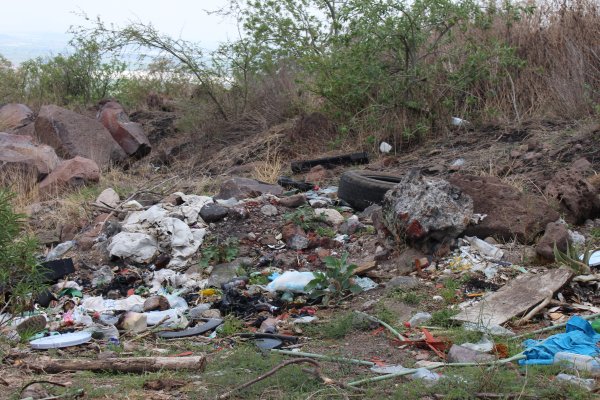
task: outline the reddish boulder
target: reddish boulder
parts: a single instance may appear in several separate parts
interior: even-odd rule
[[[0,170],[6,170],[26,172],[30,172],[35,175],[38,180],[42,179],[59,165],[60,160],[52,147],[45,145],[39,145],[35,143],[32,137],[0,132]]]
[[[544,229],[548,223],[556,221],[560,215],[550,207],[542,198],[520,192],[515,188],[505,184],[496,177],[487,177],[455,174],[449,178],[449,182],[458,187],[473,199],[474,213],[484,214],[488,216],[476,225],[469,225],[464,234],[484,238],[490,236],[504,240],[511,240],[516,237],[521,243],[532,243],[535,239]]]
[[[585,169],[589,169],[589,161],[587,164],[582,160],[578,160],[569,168],[558,171],[546,186],[545,193],[547,197],[557,202],[567,222],[574,224],[579,224],[584,222],[588,219],[596,218],[600,213],[600,201],[598,197],[598,190],[584,177]]]
[[[35,125],[36,136],[41,142],[53,146],[58,155],[66,159],[80,156],[93,160],[99,167],[105,167],[113,163],[119,163],[127,157],[123,150],[99,121],[76,113],[72,111],[53,105],[48,105],[42,107],[36,120]]]
[[[142,158],[151,152],[151,146],[141,124],[135,122],[131,122],[129,118],[120,104],[113,101],[109,101],[102,106],[97,116],[98,119],[111,134],[112,136],[127,154],[136,158]]]
[[[100,170],[97,164],[92,160],[77,156],[72,159],[64,161],[40,183],[39,187],[40,193],[48,193],[54,190],[67,186],[76,187],[85,185],[91,182],[98,182],[100,178]]]

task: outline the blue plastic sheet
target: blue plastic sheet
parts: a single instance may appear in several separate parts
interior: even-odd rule
[[[526,359],[518,361],[522,365],[548,365],[553,364],[555,354],[559,352],[566,352],[591,356],[597,356],[600,351],[598,344],[600,341],[600,335],[595,332],[590,323],[578,316],[574,316],[569,319],[566,325],[565,333],[553,335],[544,340],[527,340],[522,343],[527,348],[524,352]]]

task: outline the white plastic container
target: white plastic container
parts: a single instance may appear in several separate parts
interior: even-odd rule
[[[600,375],[600,358],[577,354],[573,353],[563,352],[559,352],[555,354],[554,360],[554,364],[559,364],[580,371],[584,371],[592,373],[594,375]]]

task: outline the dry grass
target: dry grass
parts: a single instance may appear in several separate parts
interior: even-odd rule
[[[29,205],[40,200],[40,196],[37,183],[38,179],[36,168],[26,168],[3,166],[0,170],[0,185],[8,189],[15,194],[14,206],[18,212],[22,212]]]
[[[266,149],[263,161],[258,163],[257,163],[252,174],[255,179],[265,182],[275,184],[283,169],[284,163],[281,156],[278,152],[278,147],[272,148],[270,146]]]

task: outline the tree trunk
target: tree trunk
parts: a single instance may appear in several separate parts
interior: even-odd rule
[[[200,372],[204,371],[206,364],[206,356],[192,356],[190,357],[140,357],[97,359],[39,359],[32,363],[27,363],[27,367],[37,371],[48,373],[58,373],[68,371],[88,371],[99,372],[101,371],[135,373],[156,372],[162,370],[196,370]]]

